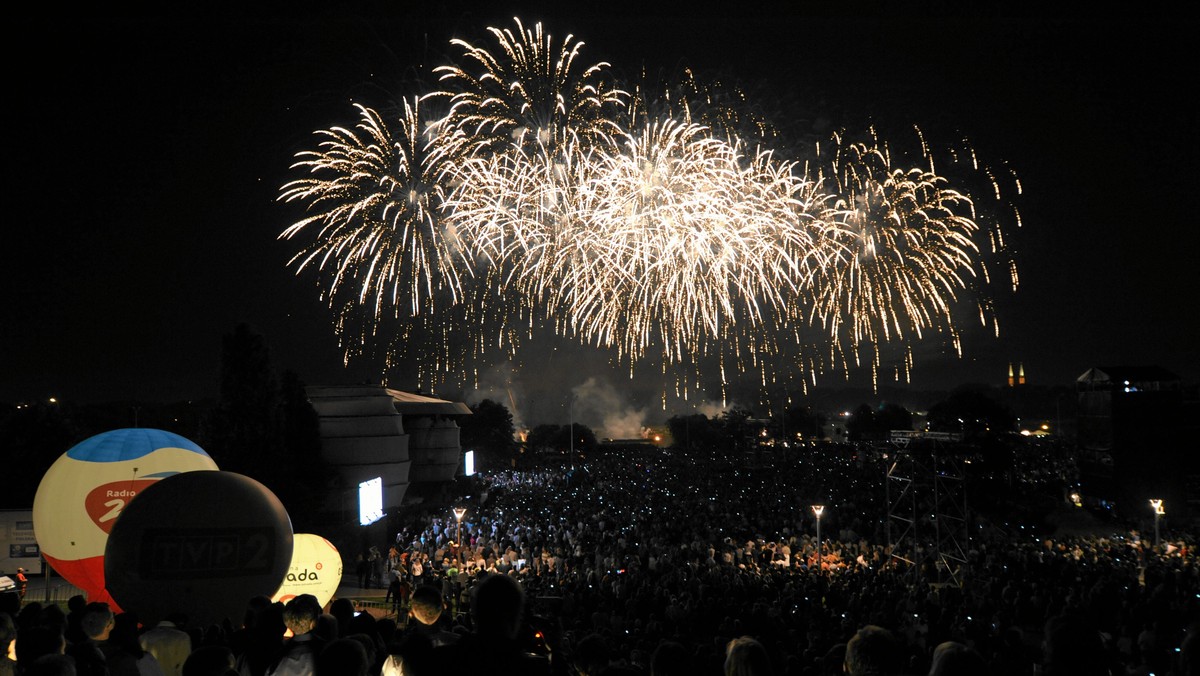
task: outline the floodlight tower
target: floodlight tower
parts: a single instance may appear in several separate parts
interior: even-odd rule
[[[816,517],[817,556],[817,564],[818,572],[822,571],[822,553],[821,530],[821,518],[825,508],[824,505],[813,505],[812,509]]]
[[[1154,512],[1155,544],[1154,544],[1156,552],[1160,549],[1160,524],[1161,518],[1165,513],[1164,501],[1161,499],[1150,499],[1149,502]]]
[[[462,520],[467,511],[466,507],[454,507],[453,512],[456,518],[457,526],[456,542],[458,543],[461,552],[462,539],[461,536]]]

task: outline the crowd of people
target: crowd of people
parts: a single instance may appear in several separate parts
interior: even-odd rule
[[[1002,674],[1032,673],[1054,657],[1046,649],[1049,633],[1087,628],[1094,643],[1083,657],[1103,663],[1104,673],[1165,673],[1178,668],[1193,621],[1200,620],[1200,570],[1187,543],[1180,539],[1159,549],[1133,532],[1107,537],[1064,537],[1053,540],[1030,534],[1025,525],[972,522],[966,564],[951,577],[932,554],[923,566],[898,565],[888,547],[884,482],[886,459],[871,454],[814,452],[792,457],[697,459],[677,452],[645,450],[594,457],[574,468],[562,464],[489,475],[483,504],[474,504],[462,521],[461,544],[454,517],[448,513],[419,517],[400,532],[387,558],[387,571],[403,590],[417,584],[438,584],[450,609],[463,607],[480,572],[516,576],[530,595],[533,620],[560,632],[567,650],[584,636],[600,636],[613,664],[644,670],[657,646],[666,640],[683,645],[695,670],[717,673],[732,639],[751,635],[764,647],[777,673],[840,673],[846,641],[864,626],[884,627],[903,653],[899,673],[927,674],[939,644],[960,645]],[[818,545],[814,503],[823,501],[823,538]]]
[[[1021,526],[974,523],[962,566],[950,572],[933,555],[913,565],[899,562],[887,545],[882,459],[865,455],[817,452],[761,458],[694,458],[671,450],[618,451],[572,463],[553,458],[534,468],[489,473],[463,513],[411,511],[394,540],[363,552],[360,583],[387,585],[390,613],[383,618],[357,612],[347,599],[336,599],[327,610],[305,595],[283,605],[253,598],[240,622],[192,628],[182,616],[139,631],[136,619],[76,598],[64,613],[54,606],[25,605],[13,623],[0,614],[0,647],[15,639],[16,662],[3,667],[24,676],[104,676],[360,676],[538,673],[601,676],[680,674],[766,674],[816,676],[827,674],[1192,674],[1200,629],[1200,570],[1187,537],[1157,548],[1134,534],[1048,539],[1025,534]],[[827,506],[820,517],[811,508],[818,500]]]

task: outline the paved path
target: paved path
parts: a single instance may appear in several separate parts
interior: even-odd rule
[[[392,610],[391,603],[383,602],[387,595],[387,588],[362,588],[358,586],[358,580],[356,575],[343,575],[343,579],[335,594],[335,598],[348,598],[354,603],[356,609],[368,612],[377,619],[388,617],[395,619],[395,615]]]

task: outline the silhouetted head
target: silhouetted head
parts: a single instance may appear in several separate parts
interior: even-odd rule
[[[518,633],[524,605],[524,591],[516,580],[506,575],[496,574],[488,576],[479,583],[472,596],[471,611],[478,633],[482,635],[515,639]]]
[[[411,598],[411,613],[421,624],[432,625],[436,623],[443,611],[443,602],[440,590],[430,585],[423,585],[414,591]]]
[[[875,625],[867,625],[858,631],[847,643],[844,665],[845,671],[852,676],[879,676],[896,673],[900,670],[901,654],[899,643],[889,630]]]
[[[729,642],[726,648],[726,659],[724,665],[725,676],[768,676],[773,673],[769,657],[764,646],[756,640],[747,636],[742,636]]]

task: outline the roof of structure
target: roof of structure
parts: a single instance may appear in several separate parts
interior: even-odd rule
[[[1076,380],[1081,383],[1120,382],[1128,381],[1132,383],[1163,382],[1179,381],[1179,376],[1159,366],[1103,366],[1091,368]]]
[[[472,415],[471,409],[465,404],[460,402],[452,402],[418,394],[389,389],[385,390],[391,397],[398,412],[404,415]]]

